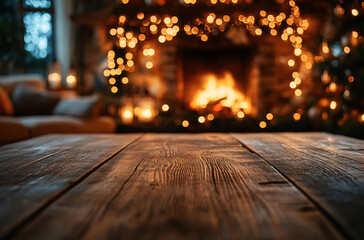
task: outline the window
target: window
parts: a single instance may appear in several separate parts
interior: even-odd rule
[[[31,54],[33,58],[41,60],[49,60],[53,59],[54,52],[53,35],[53,17],[52,0],[20,0],[22,4],[22,12],[23,20],[24,36],[23,34],[24,42],[24,49]]]

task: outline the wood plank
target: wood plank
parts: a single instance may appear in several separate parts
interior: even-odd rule
[[[342,159],[348,158],[354,160],[360,164],[362,170],[364,166],[364,142],[348,137],[326,133],[319,133],[301,133],[300,134],[294,133],[280,133],[280,135],[285,137],[290,138],[295,141],[303,142],[307,146],[312,146],[311,150],[316,150],[318,154],[322,151],[328,154],[338,155]]]
[[[364,169],[362,163],[362,155],[354,155],[349,151],[344,150],[341,146],[347,146],[351,145],[351,148],[358,148],[358,150],[363,148],[363,141],[350,138],[351,139],[324,134],[296,133],[296,137],[292,137],[293,134],[232,134],[250,149],[258,154],[283,174],[305,193],[310,196],[313,200],[337,226],[339,226],[347,237],[355,239],[364,239]],[[328,142],[330,137],[337,140]],[[308,138],[314,139],[308,142]]]
[[[243,148],[237,140],[226,134],[197,134],[193,135],[181,134],[146,134],[118,154],[44,211],[16,233],[15,239],[29,238],[36,239],[181,239],[340,239],[343,237],[309,200],[272,167],[260,158]]]
[[[33,139],[15,144],[7,145],[0,148],[0,238],[9,234],[21,225],[34,214],[52,201],[69,188],[74,185],[84,176],[122,149],[132,141],[136,139],[139,135],[129,135],[93,134],[91,135],[50,135]]]

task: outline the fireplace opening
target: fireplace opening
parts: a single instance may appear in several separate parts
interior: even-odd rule
[[[256,115],[258,103],[258,90],[259,72],[255,64],[255,54],[254,48],[242,48],[222,48],[218,49],[214,48],[200,49],[183,49],[180,54],[180,64],[179,85],[180,85],[178,97],[185,107],[194,110],[202,112],[223,112],[228,115],[234,115],[242,112],[245,114]]]

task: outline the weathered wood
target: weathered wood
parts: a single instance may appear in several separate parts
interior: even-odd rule
[[[6,236],[16,229],[40,210],[49,204],[69,188],[95,169],[101,164],[117,153],[132,141],[136,139],[139,135],[99,135],[51,135],[29,140],[15,144],[3,146],[0,150],[0,238]]]
[[[333,226],[309,200],[271,166],[254,154],[241,147],[237,140],[225,134],[201,134],[195,135],[173,134],[146,134],[122,151],[69,191],[16,233],[15,238],[52,239],[229,239],[338,239],[342,237]]]
[[[289,134],[232,134],[238,139],[248,148],[263,158],[283,174],[315,202],[315,203],[336,225],[347,237],[355,239],[364,239],[364,180],[363,155],[359,152],[363,151],[364,141],[327,134],[303,133]],[[359,154],[351,154],[354,150]]]
[[[326,133],[299,133],[301,134],[293,133],[281,133],[280,135],[285,137],[290,138],[294,141],[299,142],[310,148],[311,151],[317,151],[312,153],[324,153],[329,155],[333,154],[334,156],[337,155],[342,159],[352,159],[359,163],[362,169],[364,169],[364,142],[348,137]]]

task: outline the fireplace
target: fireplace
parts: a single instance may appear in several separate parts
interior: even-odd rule
[[[108,51],[107,68],[103,73],[106,78],[111,95],[115,97],[118,105],[112,111],[124,124],[136,125],[146,123],[156,126],[173,126],[193,128],[198,127],[209,127],[221,120],[235,121],[238,128],[252,120],[250,126],[264,128],[269,125],[273,126],[279,117],[302,112],[303,100],[303,91],[308,92],[310,85],[309,71],[312,67],[313,55],[302,50],[302,34],[308,27],[307,20],[301,19],[295,7],[290,5],[269,14],[263,10],[252,15],[247,16],[242,9],[226,8],[226,14],[222,14],[217,6],[212,6],[190,14],[187,8],[168,4],[158,12],[159,7],[140,10],[132,7],[115,11],[122,14],[109,23],[107,30],[114,49]],[[148,110],[145,103],[144,99],[148,99]],[[203,121],[209,117],[215,121]],[[267,21],[272,23],[267,25]]]
[[[187,108],[202,112],[219,112],[224,111],[225,114],[236,114],[241,111],[247,114],[256,115],[258,103],[258,72],[254,62],[255,54],[255,49],[250,47],[232,47],[228,48],[206,47],[202,49],[188,48],[181,49],[178,54],[179,58],[178,68],[179,72],[177,80],[180,87],[177,92],[177,96],[180,102]]]

